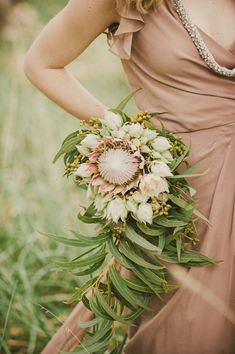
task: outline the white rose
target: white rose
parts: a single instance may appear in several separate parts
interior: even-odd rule
[[[159,176],[157,176],[153,174],[146,174],[141,180],[139,186],[140,189],[143,194],[148,196],[151,197],[158,196],[160,192],[165,192],[165,191],[169,192],[169,187],[167,181],[163,178]]]
[[[87,178],[91,176],[93,172],[89,171],[89,165],[86,163],[82,163],[77,169],[74,173],[76,175],[83,178]]]
[[[116,223],[117,223],[120,218],[123,221],[125,221],[126,217],[127,217],[128,211],[126,207],[126,202],[122,199],[119,197],[118,197],[109,202],[107,208],[107,213],[106,215],[108,219],[110,219]]]
[[[93,134],[88,134],[81,142],[80,144],[84,147],[91,149],[94,149],[97,144],[99,143],[100,139],[97,135]]]
[[[135,214],[139,221],[144,223],[149,222],[147,223],[152,224],[153,215],[153,211],[151,205],[147,203],[141,203],[138,208],[136,213]]]
[[[108,127],[108,128],[112,130],[116,130],[120,128],[123,124],[123,121],[121,116],[120,115],[113,112],[107,109],[105,109],[104,114],[104,119],[101,120],[104,125]]]
[[[144,129],[143,128],[139,123],[135,123],[137,124],[131,124],[129,127],[129,134],[130,136],[135,138],[139,138],[143,132]]]
[[[164,162],[160,161],[156,161],[152,164],[151,168],[151,172],[155,175],[162,177],[172,176],[173,175],[170,170],[169,166]]]
[[[167,150],[171,148],[171,144],[170,144],[168,139],[164,137],[160,136],[158,136],[158,137],[154,139],[151,143],[151,144],[154,149],[155,150],[161,152]]]

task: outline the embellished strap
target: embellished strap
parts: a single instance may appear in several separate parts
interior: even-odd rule
[[[122,59],[130,59],[131,55],[131,49],[132,45],[133,33],[141,30],[144,25],[144,20],[141,14],[137,10],[130,8],[126,9],[124,0],[116,0],[116,6],[115,8],[121,17],[119,25],[117,23],[115,32],[113,31],[115,27],[111,25],[109,28],[109,31],[107,35],[107,42],[109,46],[109,51],[118,56]]]

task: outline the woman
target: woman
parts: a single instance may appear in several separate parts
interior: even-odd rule
[[[234,311],[235,307],[235,108],[235,39],[234,31],[235,9],[235,0],[164,0],[71,0],[63,10],[49,22],[28,51],[25,61],[25,72],[34,85],[64,109],[78,118],[86,119],[92,116],[102,117],[106,106],[93,97],[64,67],[81,54],[95,38],[108,28],[108,38],[109,50],[120,58],[132,89],[143,88],[135,94],[135,100],[139,109],[153,111],[167,111],[162,120],[167,128],[180,134],[186,142],[192,141],[191,164],[204,159],[210,169],[208,174],[202,178],[190,179],[191,184],[198,191],[199,209],[210,220],[211,228],[199,223],[198,228],[201,252],[213,258],[225,260],[218,266],[189,270],[191,274]],[[143,314],[129,330],[129,339],[125,347],[125,354],[230,354],[235,353],[235,317],[227,316],[212,303],[208,303],[203,295],[182,287],[170,296],[166,297],[163,305],[155,296],[151,300],[152,312]],[[81,320],[89,320],[93,315],[80,303],[73,311],[62,328],[55,335],[44,350],[43,354],[55,353],[75,350],[85,332],[76,323],[79,315]]]

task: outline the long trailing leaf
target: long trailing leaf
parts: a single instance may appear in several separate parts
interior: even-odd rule
[[[113,284],[117,290],[133,307],[137,307],[137,306],[146,308],[146,306],[144,306],[142,300],[131,291],[126,285],[122,278],[117,271],[114,266],[111,266],[108,273]]]
[[[161,251],[162,252],[165,246],[166,242],[166,238],[163,234],[162,236],[159,236],[158,243],[158,247]]]
[[[101,244],[106,242],[110,237],[109,233],[103,233],[97,236],[85,236],[81,235],[78,233],[72,230],[69,230],[77,237],[79,244],[80,247],[84,246],[84,247],[88,246],[92,246],[96,244]]]
[[[169,219],[165,217],[159,216],[157,216],[153,221],[154,223],[165,227],[174,227],[183,226],[188,224],[188,222],[186,222],[176,219]]]
[[[37,232],[54,240],[64,244],[76,247],[84,247],[91,246],[96,244],[100,244],[104,242],[108,239],[108,235],[106,234],[100,235],[95,237],[83,236],[76,233],[77,236],[78,234],[78,239],[74,239],[68,238],[50,233],[48,233],[37,230]]]
[[[95,223],[102,223],[103,221],[104,220],[100,217],[93,217],[85,215],[83,215],[80,213],[78,213],[77,216],[78,219],[83,222],[86,223],[90,224]]]
[[[195,207],[193,214],[194,214],[203,220],[209,225],[212,226],[212,225],[208,219],[197,209]]]
[[[92,320],[90,321],[80,321],[78,320],[79,327],[84,328],[92,327],[93,326],[100,323],[102,320],[101,318],[97,317]]]
[[[92,311],[96,316],[109,320],[113,320],[113,318],[111,316],[106,313],[106,311],[102,311],[104,310],[97,304],[96,299],[97,298],[93,297],[89,300],[89,304]]]
[[[138,222],[136,224],[139,229],[140,230],[145,234],[148,236],[159,236],[164,235],[165,231],[162,227],[153,227],[152,225],[150,226],[146,226],[145,224]]]
[[[178,263],[183,264],[190,263],[194,262],[194,265],[200,266],[200,264],[205,265],[205,264],[209,265],[212,264],[214,265],[219,263],[220,261],[210,258],[198,252],[187,250],[188,251],[183,251],[181,252],[180,263],[178,260],[177,251],[175,252],[169,251],[165,251],[160,255],[158,257],[170,263]]]
[[[134,247],[130,245],[128,245],[125,241],[121,240],[120,242],[119,249],[121,253],[122,253],[129,259],[135,263],[143,267],[150,268],[148,269],[153,269],[157,270],[163,268],[155,264],[150,263],[144,260],[144,258],[139,256],[136,252]]]
[[[160,251],[160,249],[151,243],[141,236],[129,225],[127,225],[125,234],[128,239],[139,246],[146,249],[150,251],[153,251],[159,253]]]
[[[182,245],[182,240],[180,236],[178,234],[176,237],[176,244],[177,254],[178,260],[180,263],[181,259],[181,255]]]
[[[143,275],[141,271],[138,267],[134,267],[133,269],[133,273],[146,285],[152,290],[155,295],[157,295],[161,300],[161,295],[160,297],[159,292],[158,290],[151,282],[146,279],[146,276]],[[132,264],[132,262],[129,263]]]
[[[125,258],[120,252],[116,246],[115,247],[114,241],[112,237],[111,236],[107,243],[109,248],[109,250],[113,257],[122,265],[128,269],[132,269],[134,266],[129,264],[126,260]]]
[[[172,179],[185,178],[198,177],[203,176],[209,172],[209,168],[200,173],[188,174],[182,173],[175,175],[173,175],[166,178],[168,178]]]
[[[193,205],[189,202],[186,201],[181,198],[175,196],[171,194],[168,194],[168,197],[173,203],[181,208],[188,210],[190,210],[194,208],[194,205]]]
[[[125,318],[121,316],[116,313],[113,309],[106,301],[104,297],[98,289],[96,291],[96,298],[98,302],[98,303],[104,312],[114,320],[118,321],[119,322],[124,324],[128,324],[128,321],[124,319]]]
[[[183,161],[190,152],[191,150],[191,145],[192,143],[190,138],[190,142],[189,144],[186,148],[183,154],[179,156],[179,158],[175,160],[171,166],[171,170],[173,171],[177,169],[177,168]]]
[[[141,293],[153,294],[154,292],[147,286],[142,283],[132,279],[129,279],[125,278],[124,280],[127,286],[131,289],[132,289]],[[158,291],[162,290],[161,289],[159,286]]]
[[[90,279],[84,284],[80,288],[76,288],[76,292],[73,294],[71,298],[65,301],[63,302],[67,304],[72,304],[70,303],[81,301],[84,295],[88,290],[89,289],[94,285],[97,280],[97,276]]]
[[[86,269],[82,271],[76,272],[76,271],[71,273],[74,275],[79,276],[89,275],[96,271],[103,265],[105,258],[102,258],[104,259],[100,259],[102,260],[93,264],[93,265]]]
[[[130,100],[135,94],[137,92],[143,88],[138,88],[138,89],[134,91],[129,94],[120,102],[116,108],[118,110],[123,110],[126,106],[127,104]]]
[[[66,262],[62,261],[57,261],[56,263],[60,266],[64,268],[73,269],[78,267],[82,267],[86,266],[91,265],[104,259],[107,254],[107,252],[103,251],[102,252],[85,258],[84,259],[80,259],[73,261]]]
[[[77,144],[81,142],[85,136],[86,135],[80,135],[78,136],[74,136],[65,141],[64,143],[53,159],[52,163],[53,162],[54,163],[58,160],[60,156],[66,153],[68,153],[72,151],[76,145]]]

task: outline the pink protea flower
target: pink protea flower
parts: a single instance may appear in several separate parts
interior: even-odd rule
[[[91,184],[98,187],[100,192],[108,192],[112,194],[125,193],[132,188],[138,186],[139,181],[143,174],[145,161],[138,148],[126,140],[112,137],[105,137],[89,155],[88,170],[93,173],[91,180]]]

